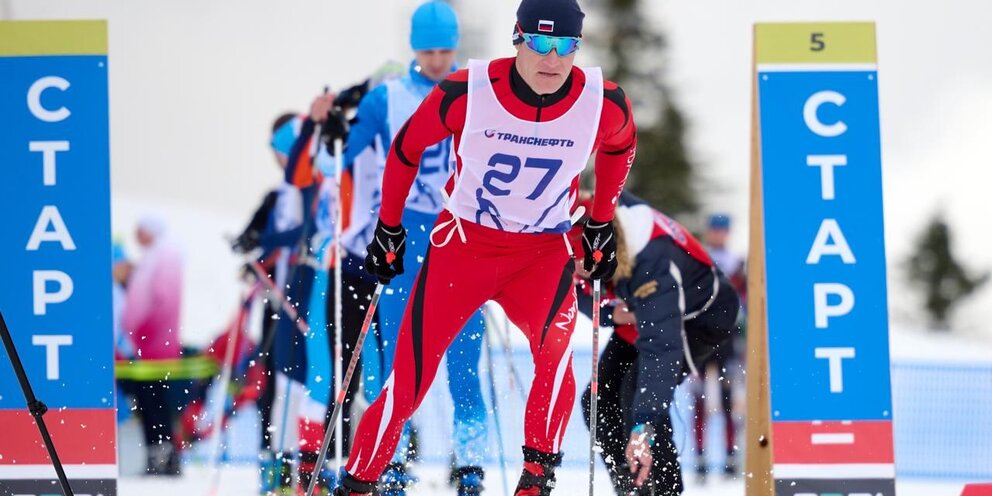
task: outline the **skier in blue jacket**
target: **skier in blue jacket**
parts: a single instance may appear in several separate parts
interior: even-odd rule
[[[345,173],[353,180],[351,212],[342,239],[347,255],[343,263],[344,273],[368,277],[362,266],[378,213],[380,185],[386,152],[401,127],[434,87],[456,69],[454,62],[459,36],[457,16],[449,5],[440,1],[431,1],[421,5],[412,15],[410,43],[416,55],[405,75],[385,81],[373,89],[362,99],[348,136],[344,155]],[[379,327],[371,334],[362,352],[365,396],[371,402],[375,400],[391,373],[397,335],[410,292],[429,243],[429,235],[444,204],[440,191],[452,172],[451,138],[447,138],[429,149],[422,156],[418,174],[403,214],[403,225],[409,228],[405,258],[408,263],[405,273],[395,278],[385,289],[379,307]],[[467,322],[447,353],[448,383],[454,406],[454,441],[455,467],[453,478],[461,495],[479,494],[484,473],[481,467],[487,444],[487,417],[478,372],[484,326],[481,313],[476,313]],[[381,494],[401,495],[415,479],[408,473],[410,428],[407,424],[392,462],[379,481]],[[369,295],[375,284],[374,279],[366,282]]]

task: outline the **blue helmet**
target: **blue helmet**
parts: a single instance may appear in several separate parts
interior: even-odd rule
[[[456,13],[447,3],[439,0],[434,0],[423,4],[417,8],[412,17],[410,39],[411,47],[416,51],[438,49],[456,49],[459,41],[459,27]]]

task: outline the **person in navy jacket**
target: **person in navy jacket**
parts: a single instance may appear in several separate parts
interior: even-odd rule
[[[669,412],[675,389],[708,356],[729,344],[739,308],[738,294],[698,240],[678,223],[625,191],[619,198],[614,224],[618,245],[618,270],[604,291],[601,313],[601,325],[615,327],[599,363],[599,392],[597,441],[603,447],[602,456],[618,494],[638,494],[673,495],[682,494],[682,480]],[[579,311],[591,315],[591,285],[579,279]],[[589,421],[590,384],[582,398],[587,426]]]

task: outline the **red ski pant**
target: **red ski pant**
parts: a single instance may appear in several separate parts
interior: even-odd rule
[[[393,370],[377,399],[364,414],[358,426],[347,468],[349,474],[362,481],[376,481],[394,454],[403,425],[420,405],[435,377],[441,358],[470,315],[489,299],[500,304],[509,318],[529,339],[535,367],[535,374],[527,403],[524,422],[525,446],[547,453],[558,453],[574,402],[575,392],[570,341],[575,322],[576,303],[572,280],[574,267],[562,235],[508,233],[462,221],[467,243],[454,234],[446,245],[430,247],[414,285],[399,332]],[[452,217],[445,211],[437,222],[444,223]],[[441,242],[447,233],[438,233],[433,240]]]

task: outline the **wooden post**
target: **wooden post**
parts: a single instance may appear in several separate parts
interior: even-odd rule
[[[754,29],[749,279],[746,462],[746,496],[817,494],[895,495],[888,347],[878,119],[875,29],[871,22],[758,23]],[[835,195],[831,160],[846,166],[849,154],[853,162],[840,176],[843,194]],[[845,306],[824,301],[834,287]],[[853,308],[856,291],[861,310]],[[826,315],[828,309],[844,309]]]
[[[761,172],[760,133],[756,48],[753,57],[750,192],[750,231],[748,265],[747,369],[746,389],[747,393],[746,453],[745,471],[746,496],[774,496],[774,480],[772,474],[772,444],[770,414],[770,391],[767,344],[767,318],[764,225]]]

